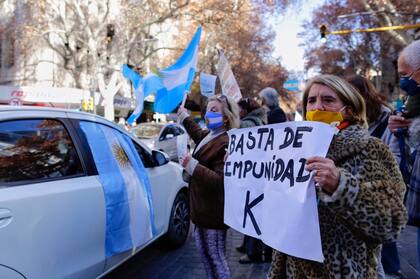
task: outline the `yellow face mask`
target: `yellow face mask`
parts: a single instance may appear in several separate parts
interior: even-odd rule
[[[316,121],[323,122],[329,124],[333,124],[334,126],[338,126],[344,119],[341,110],[337,112],[327,111],[315,110],[313,111],[307,111],[306,114],[306,120],[311,121]]]

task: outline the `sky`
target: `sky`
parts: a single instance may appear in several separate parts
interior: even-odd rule
[[[297,9],[289,8],[283,17],[273,20],[272,24],[273,28],[276,33],[276,37],[274,43],[275,50],[274,55],[276,58],[281,56],[282,64],[287,70],[302,71],[304,70],[304,62],[303,58],[304,50],[300,45],[302,39],[297,38],[297,34],[305,30],[301,26],[305,19],[310,20],[313,9],[325,2],[322,0],[304,0],[302,6]]]

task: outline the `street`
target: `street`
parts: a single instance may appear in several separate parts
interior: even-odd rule
[[[192,227],[191,225],[190,233],[186,243],[180,249],[169,251],[161,241],[156,242],[125,263],[106,277],[107,279],[116,278],[122,279],[135,278],[153,279],[164,278],[183,279],[206,278],[206,274],[202,263],[196,249],[192,232]],[[228,264],[233,278],[239,279],[252,278],[264,278],[269,268],[270,263],[256,264],[239,264],[238,259],[242,254],[236,251],[235,247],[240,245],[242,239],[242,235],[231,229],[228,230],[227,251]]]
[[[106,277],[107,279],[117,278],[126,279],[133,278],[156,279],[163,278],[183,279],[206,278],[205,271],[195,247],[192,231],[191,229],[186,244],[179,249],[171,251],[165,248],[162,241],[158,241],[147,248],[121,266]],[[268,263],[258,264],[239,264],[238,260],[241,255],[235,248],[241,244],[242,236],[231,228],[228,232],[227,253],[228,263],[232,274],[232,278],[236,279],[255,278],[265,278],[270,265]],[[401,235],[398,245],[400,255],[402,274],[408,279],[413,279],[420,278],[420,270],[417,263],[416,248],[416,229],[413,227],[407,227]]]

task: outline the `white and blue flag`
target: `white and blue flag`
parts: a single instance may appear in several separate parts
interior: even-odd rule
[[[142,78],[137,72],[133,70],[126,64],[124,64],[122,70],[123,76],[130,80],[132,83],[137,102],[137,106],[126,122],[131,126],[140,116],[143,110],[144,104],[144,99],[149,95],[164,87],[163,86],[162,82],[159,77],[154,74],[149,74]]]
[[[80,125],[92,150],[92,154],[98,172],[98,176],[103,188],[106,212],[105,252],[107,257],[129,250],[133,250],[149,241],[157,234],[154,221],[154,209],[152,201],[152,191],[150,182],[145,168],[131,139],[117,130],[103,125],[99,125],[95,123],[82,121]]]
[[[199,46],[202,29],[200,25],[197,30],[191,41],[180,58],[171,66],[163,70],[158,71],[158,73],[149,73],[143,78],[137,73],[125,64],[122,71],[125,77],[132,81],[135,90],[137,101],[137,106],[134,112],[129,118],[127,122],[131,125],[140,115],[143,109],[143,104],[142,100],[150,94],[156,92],[156,96],[154,106],[154,111],[160,113],[170,113],[182,102],[184,95],[189,92],[195,75],[198,58]]]
[[[200,39],[202,28],[200,26],[182,55],[175,64],[163,70],[159,71],[159,75],[163,83],[164,87],[158,90],[154,106],[154,111],[161,113],[170,113],[182,102],[184,95],[189,91],[195,75],[197,65]]]

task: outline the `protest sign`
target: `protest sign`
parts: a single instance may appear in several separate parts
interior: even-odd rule
[[[217,67],[218,76],[221,84],[222,90],[223,95],[225,95],[232,98],[237,102],[242,98],[241,92],[230,66],[226,58],[225,57],[223,52],[220,52],[219,61]]]
[[[176,138],[177,150],[177,154],[179,160],[181,156],[183,156],[188,153],[188,135],[184,133],[185,134],[179,135]]]
[[[217,76],[209,74],[203,73],[201,73],[200,76],[200,84],[201,94],[204,96],[209,97],[215,94],[215,90],[216,80]]]
[[[225,164],[224,174],[225,190],[225,211],[224,222],[231,227],[240,232],[260,239],[269,246],[277,250],[296,257],[322,262],[323,258],[318,217],[316,195],[311,175],[305,168],[307,158],[313,156],[321,156],[325,157],[336,128],[320,122],[300,121],[269,125],[243,129],[236,129],[229,131],[229,139],[228,158]]]

